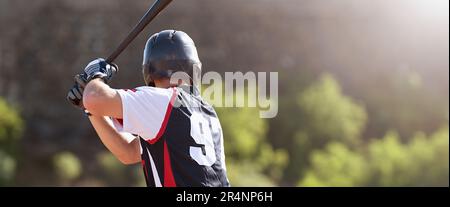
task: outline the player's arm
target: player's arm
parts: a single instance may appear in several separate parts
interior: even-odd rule
[[[117,65],[113,64],[108,64],[103,58],[97,58],[89,63],[85,68],[82,74],[76,76],[75,79],[76,83],[74,87],[79,89],[77,90],[70,90],[68,98],[74,105],[88,110],[92,114],[99,116],[107,116],[117,118],[122,118],[122,105],[120,97],[117,91],[111,88],[107,85],[115,74],[117,73],[118,69]],[[83,89],[82,98],[78,98],[79,94]]]
[[[105,116],[109,116],[118,118],[122,118],[122,110],[120,97],[114,89],[112,89],[106,84],[117,71],[117,66],[105,63],[103,59],[97,59],[88,64],[83,73],[75,76],[75,85],[69,92],[67,98],[72,104],[84,110],[91,110],[90,114],[95,114],[89,118],[101,140],[110,151],[122,162],[126,164],[132,164],[140,161],[140,151],[139,140],[129,137],[124,133],[119,133],[112,125]],[[84,97],[89,100],[83,101]]]
[[[110,88],[102,79],[98,78],[94,79],[87,84],[84,90],[83,97],[83,102],[86,109],[92,114],[98,116],[106,116],[121,119],[123,118],[122,103],[120,96],[117,90]]]
[[[114,155],[114,156],[124,164],[133,164],[137,163],[141,161],[139,140],[134,137],[129,137],[134,135],[127,133],[120,133],[113,127],[112,122],[109,118],[105,117],[95,116],[94,115],[89,117],[90,120],[98,135],[103,143]]]

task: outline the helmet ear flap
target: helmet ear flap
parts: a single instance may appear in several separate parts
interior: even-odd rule
[[[149,69],[144,67],[142,70],[143,75],[145,84],[148,86],[152,87],[156,87],[155,86],[154,80],[151,77],[151,75],[148,70]]]

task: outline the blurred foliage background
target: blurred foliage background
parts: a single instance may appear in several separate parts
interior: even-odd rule
[[[258,108],[216,108],[223,126],[229,178],[233,186],[449,186],[449,12],[448,0],[252,0],[177,0],[159,17],[144,32],[116,61],[122,70],[112,86],[119,88],[132,88],[143,84],[140,69],[142,53],[145,41],[150,35],[164,29],[184,30],[196,41],[205,71],[229,72],[240,71],[279,71],[279,114],[273,119],[259,119]],[[67,91],[73,83],[72,77],[91,59],[107,55],[120,41],[134,25],[152,2],[151,0],[33,0],[0,0],[0,135],[0,186],[145,186],[140,166],[123,166],[102,145],[88,121],[81,112],[70,106],[65,99]]]

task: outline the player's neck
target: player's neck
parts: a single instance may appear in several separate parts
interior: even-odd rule
[[[190,86],[190,84],[188,84],[181,80],[177,83],[176,84],[170,83],[170,80],[168,79],[163,79],[159,80],[155,80],[154,83],[155,81],[155,86],[159,88],[168,88],[175,87],[186,86]]]

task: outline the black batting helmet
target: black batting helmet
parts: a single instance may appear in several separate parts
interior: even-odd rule
[[[143,61],[143,73],[146,84],[150,86],[154,86],[154,79],[170,78],[173,73],[178,72],[185,72],[192,79],[194,75],[201,76],[201,63],[199,59],[196,47],[193,40],[185,33],[181,31],[169,30],[165,30],[151,36],[148,40],[145,47]]]

